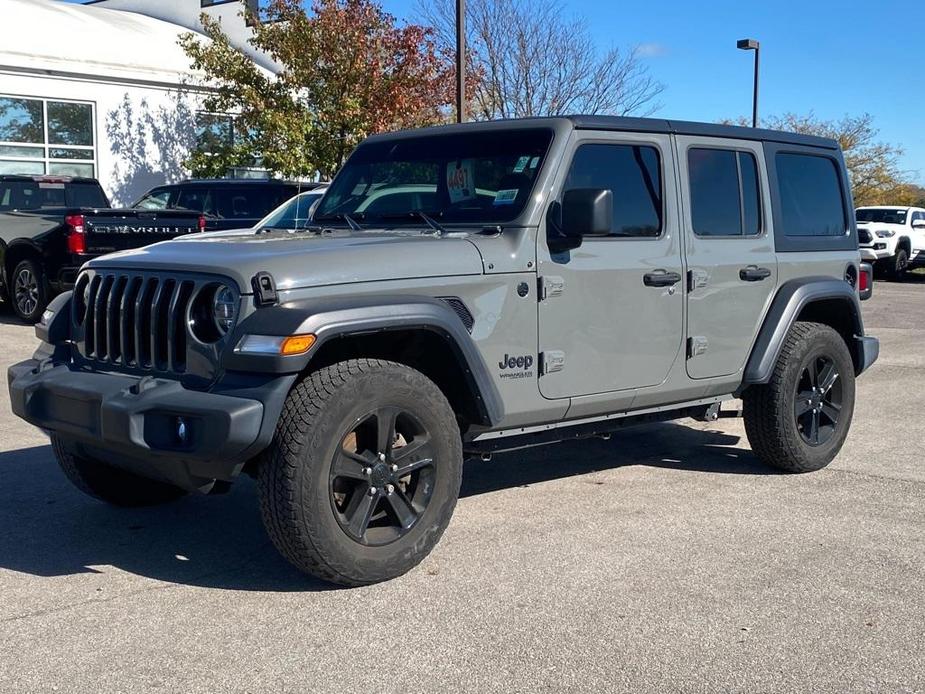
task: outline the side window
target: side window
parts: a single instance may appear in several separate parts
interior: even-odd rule
[[[752,153],[721,149],[693,148],[688,151],[688,167],[693,231],[699,236],[746,236],[759,234],[761,230],[760,203],[757,164]]]
[[[613,198],[614,237],[657,237],[662,233],[663,219],[662,184],[659,153],[656,147],[637,145],[586,144],[579,147],[574,155],[565,185],[565,190],[590,188],[611,190]]]
[[[139,209],[154,210],[162,210],[168,208],[171,191],[168,189],[154,189],[137,202],[134,207]]]
[[[191,187],[189,188],[181,189],[176,202],[175,207],[192,211],[199,213],[214,214],[212,201],[210,191],[203,187]]]
[[[831,237],[844,236],[848,227],[838,169],[834,160],[824,156],[780,152],[775,156],[781,208],[781,224],[785,237]]]

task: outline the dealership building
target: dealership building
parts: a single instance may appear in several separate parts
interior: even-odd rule
[[[115,205],[128,205],[151,187],[189,176],[182,163],[198,142],[233,137],[233,120],[230,116],[202,112],[202,76],[192,73],[189,59],[177,43],[181,34],[201,31],[200,16],[204,12],[219,20],[234,45],[269,72],[276,67],[268,57],[253,50],[246,41],[252,33],[241,14],[242,0],[97,0],[78,5],[50,0],[0,0],[0,133],[0,174],[37,174],[90,176],[98,178]],[[262,176],[263,171],[234,171],[239,176]]]

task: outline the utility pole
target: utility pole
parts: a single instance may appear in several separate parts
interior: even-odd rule
[[[752,128],[758,128],[758,107],[759,91],[760,59],[760,45],[759,41],[752,39],[742,39],[737,42],[737,48],[741,50],[755,50],[754,67],[753,100],[753,109]]]
[[[466,72],[466,45],[465,22],[465,0],[456,0],[456,75],[457,79],[456,92],[456,119],[459,124],[466,121],[466,92],[465,88]]]

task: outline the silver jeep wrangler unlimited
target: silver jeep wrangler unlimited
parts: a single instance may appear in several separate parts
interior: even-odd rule
[[[80,490],[110,503],[129,506],[167,501],[190,491],[220,492],[243,471],[255,475],[265,527],[277,549],[300,569],[332,582],[355,586],[393,578],[413,568],[437,543],[455,508],[465,456],[611,432],[627,423],[692,416],[710,419],[724,399],[742,397],[748,440],[763,462],[793,472],[818,470],[834,459],[846,437],[854,410],[855,378],[878,358],[878,340],[864,335],[859,300],[870,294],[871,268],[860,263],[850,190],[841,153],[833,141],[777,132],[671,121],[581,116],[457,125],[370,137],[351,155],[304,228],[263,228],[195,235],[94,260],[83,268],[73,292],[57,297],[36,329],[42,343],[34,357],[8,371],[14,413],[49,432],[59,464]]]

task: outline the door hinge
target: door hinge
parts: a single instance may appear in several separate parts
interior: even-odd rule
[[[709,274],[705,270],[699,269],[692,269],[688,271],[688,291],[691,292],[697,289],[707,286],[709,279]]]
[[[688,338],[688,358],[692,358],[704,354],[708,348],[708,338],[701,336],[695,336]]]
[[[565,353],[562,351],[556,351],[545,351],[540,354],[540,363],[541,375],[553,373],[563,370],[565,365]]]
[[[556,297],[562,295],[564,291],[564,279],[559,276],[542,276],[538,278],[538,299],[542,301],[546,299]]]

